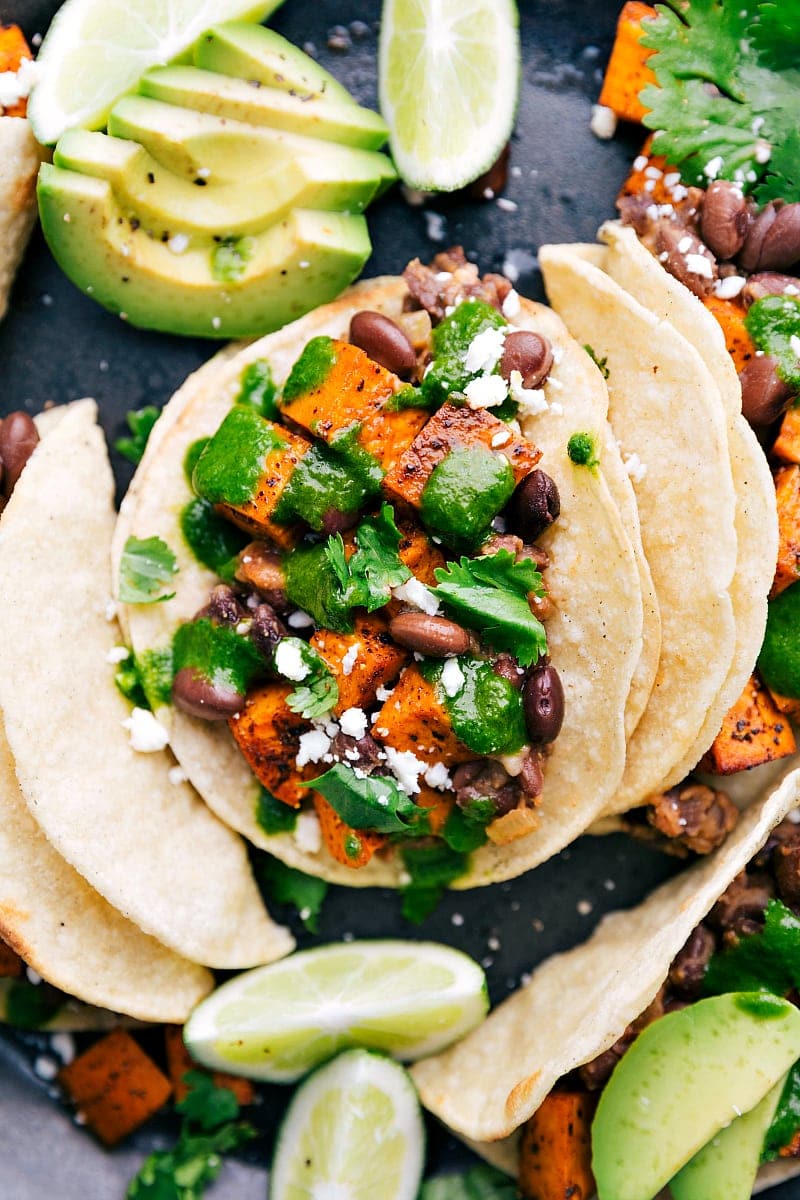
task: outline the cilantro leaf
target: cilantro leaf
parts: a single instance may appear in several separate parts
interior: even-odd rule
[[[341,603],[351,607],[365,607],[370,613],[384,606],[391,598],[391,588],[399,586],[411,577],[412,573],[399,557],[401,534],[395,522],[392,505],[384,503],[378,515],[367,518],[360,523],[355,535],[357,549],[348,562],[342,537],[338,534],[329,538],[326,547],[326,557],[341,587]]]
[[[154,406],[146,406],[141,409],[128,412],[126,419],[131,435],[119,438],[114,443],[115,450],[136,465],[140,462],[153,427],[160,414],[160,410]]]
[[[709,962],[703,982],[703,990],[706,996],[738,991],[768,991],[783,997],[794,987],[800,986],[800,919],[778,899],[770,899],[766,909],[764,930],[750,935],[742,936],[737,945],[716,953]]]
[[[424,1182],[417,1200],[515,1200],[518,1193],[514,1180],[488,1164],[483,1164],[472,1167],[463,1174],[451,1174],[438,1177]]]
[[[583,348],[601,372],[605,380],[608,380],[610,373],[607,364],[608,360],[607,356],[600,358],[590,344],[584,344]]]
[[[298,811],[278,799],[261,786],[256,808],[256,820],[263,830],[269,835],[292,831],[296,824]]]
[[[298,869],[290,867],[278,859],[265,854],[258,865],[258,878],[268,898],[278,904],[289,904],[296,908],[307,931],[314,933],[318,932],[318,918],[329,887],[326,881],[306,874]]]
[[[276,649],[274,662],[277,673],[282,674],[277,662],[280,648],[290,646],[296,649],[308,673],[286,699],[287,706],[294,712],[309,720],[319,718],[330,712],[338,701],[339,691],[337,682],[330,669],[316,650],[302,639],[294,637],[281,638]]]
[[[464,873],[468,864],[468,855],[457,851],[442,842],[437,844],[424,846],[407,846],[402,851],[405,868],[411,880],[402,890],[402,916],[412,923],[419,924],[433,912],[449,885]]]
[[[395,780],[381,776],[359,776],[345,763],[336,763],[328,772],[304,785],[315,789],[325,798],[344,822],[353,829],[390,834],[420,835],[428,832],[428,819],[426,811],[419,808],[407,794],[401,790]]]
[[[532,560],[524,559],[518,562],[510,551],[503,549],[494,554],[472,559],[462,557],[459,564],[449,562],[445,568],[436,568],[435,575],[439,585],[432,591],[463,624],[480,632],[495,649],[512,652],[522,665],[534,663],[547,652],[546,634],[543,626],[531,611],[527,597],[531,591],[538,596],[545,594],[541,575]]]
[[[118,663],[114,674],[114,681],[117,688],[123,696],[127,700],[136,707],[149,708],[134,654],[130,650],[125,658]]]
[[[239,1106],[237,1098],[229,1088],[216,1086],[211,1076],[201,1071],[188,1071],[183,1076],[183,1081],[187,1086],[188,1090],[184,1098],[176,1104],[176,1108],[191,1122],[204,1132],[210,1132],[218,1126],[239,1117]]]
[[[787,384],[800,390],[800,299],[785,295],[774,295],[765,297],[752,304],[745,319],[745,325],[757,348],[774,357],[778,364],[778,373]]]
[[[765,1163],[777,1157],[781,1149],[789,1143],[800,1126],[800,1062],[797,1062],[790,1070],[770,1126],[765,1136],[760,1160]]]
[[[175,593],[159,594],[163,586],[170,582],[179,569],[175,555],[166,543],[158,536],[142,539],[131,536],[127,539],[120,562],[119,598],[123,603],[146,604],[165,601],[174,597]]]
[[[461,853],[470,853],[486,843],[487,838],[486,827],[495,817],[494,803],[487,798],[472,800],[466,808],[455,804],[448,816],[440,834],[450,848]]]
[[[161,706],[170,702],[173,677],[173,667],[172,646],[147,650],[136,656],[132,650],[117,666],[114,677],[115,684],[123,696],[136,707],[154,710]]]
[[[788,202],[800,202],[800,130],[795,129],[791,131],[783,143],[775,147],[767,167],[767,173],[763,181],[755,190],[755,198],[761,207],[773,200],[782,199]]]
[[[658,86],[648,85],[639,95],[645,107],[651,110],[644,118],[645,125],[657,131],[652,152],[663,155],[679,169],[685,183],[707,186],[706,166],[718,156],[722,161],[714,177],[738,180],[748,191],[764,176],[769,149],[774,155],[796,129],[800,118],[800,73],[796,68],[799,25],[796,11],[755,0],[670,0],[658,8],[658,16],[643,23],[642,45],[656,51],[647,62],[656,75]],[[782,195],[786,187],[775,171],[775,192]]]

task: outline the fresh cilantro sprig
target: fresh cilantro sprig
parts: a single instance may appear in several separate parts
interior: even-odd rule
[[[370,613],[384,606],[391,599],[391,588],[399,586],[411,577],[412,573],[399,557],[401,534],[395,522],[393,508],[385,502],[376,516],[366,518],[360,524],[355,535],[357,549],[348,561],[346,556],[344,543],[340,533],[329,538],[326,548],[326,557],[334,572],[340,586],[342,603],[350,607],[365,607]]]
[[[275,666],[279,673],[278,659],[280,647],[290,646],[296,649],[307,671],[306,676],[289,695],[286,700],[287,706],[294,712],[309,720],[320,718],[330,712],[337,703],[339,696],[338,684],[330,669],[316,650],[301,639],[294,637],[282,638],[276,649]]]
[[[710,178],[705,169],[716,157],[722,161],[713,176],[740,181],[746,190],[752,190],[769,171],[773,179],[755,192],[760,204],[777,195],[790,200],[793,177],[783,175],[784,149],[800,123],[800,73],[796,67],[800,37],[800,14],[795,6],[779,6],[759,0],[671,0],[657,7],[658,17],[643,22],[642,45],[655,51],[648,61],[659,86],[648,85],[639,96],[649,111],[643,122],[657,132],[652,148],[680,170],[684,182],[706,186]]]
[[[457,619],[470,628],[477,630],[495,649],[510,651],[522,665],[530,665],[547,653],[546,633],[542,624],[532,613],[527,599],[529,592],[542,597],[544,590],[541,575],[532,559],[517,560],[509,550],[501,549],[494,554],[470,559],[462,556],[459,564],[452,562],[434,572],[439,586],[433,589],[434,594]]]
[[[238,1148],[257,1136],[257,1130],[248,1122],[238,1121],[239,1104],[230,1089],[217,1087],[210,1077],[201,1072],[189,1072],[183,1077],[190,1089],[185,1098],[175,1106],[184,1116],[178,1142],[172,1149],[151,1153],[129,1185],[126,1194],[128,1200],[202,1200],[207,1186],[217,1178],[222,1165],[222,1155]]]
[[[608,357],[599,357],[597,353],[590,344],[584,344],[583,348],[601,372],[604,378],[608,381],[610,373],[607,365]]]
[[[154,406],[146,406],[141,409],[128,412],[126,418],[131,437],[125,436],[118,439],[114,442],[115,450],[136,465],[140,462],[153,427],[160,414],[160,410]]]
[[[795,1063],[789,1073],[770,1126],[765,1136],[761,1156],[761,1162],[770,1161],[777,1157],[781,1149],[789,1144],[800,1125],[800,1063]]]
[[[296,868],[291,867],[276,858],[265,854],[258,863],[257,874],[260,883],[267,897],[277,904],[294,906],[307,930],[312,933],[318,933],[319,917],[329,886],[325,880],[308,875]]]
[[[167,544],[160,537],[154,536],[143,540],[132,536],[126,540],[119,568],[119,598],[123,603],[138,604],[148,604],[166,601],[174,596],[176,592],[164,593],[162,588],[170,583],[179,569],[175,555]]]
[[[429,832],[428,816],[390,777],[357,775],[352,768],[343,763],[336,763],[328,772],[304,785],[315,789],[325,798],[344,822],[353,829],[381,833],[419,836]]]
[[[762,298],[751,305],[745,319],[745,326],[758,350],[775,357],[779,375],[788,384],[800,392],[800,298],[784,295],[773,295]]]
[[[765,924],[762,931],[741,937],[736,945],[716,953],[709,962],[703,981],[703,990],[706,995],[743,991],[767,991],[783,997],[793,988],[800,986],[800,919],[778,899],[770,899],[765,912]]]
[[[469,859],[467,854],[453,849],[443,842],[430,845],[404,847],[402,853],[404,866],[409,877],[409,882],[402,890],[402,916],[412,924],[420,924],[433,912],[449,885],[466,871]]]

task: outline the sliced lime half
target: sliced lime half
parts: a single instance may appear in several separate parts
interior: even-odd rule
[[[384,0],[379,53],[379,83],[381,111],[391,130],[391,147],[398,171],[407,185],[422,189],[452,191],[474,180],[493,164],[511,135],[518,100],[520,68],[518,14],[514,0]]]
[[[311,949],[229,980],[198,1006],[184,1029],[185,1041],[193,1056],[208,1067],[231,1071],[257,1080],[292,1081],[345,1047],[360,1046],[382,1050],[406,1062],[436,1052],[462,1036],[482,1020],[488,1008],[485,977],[481,968],[463,953],[438,944],[396,940],[355,942]]]
[[[296,1092],[280,1131],[270,1175],[269,1200],[300,1200],[306,1198],[344,1200],[416,1200],[424,1162],[424,1129],[416,1093],[405,1070],[390,1060],[363,1050],[350,1050],[315,1072]]]

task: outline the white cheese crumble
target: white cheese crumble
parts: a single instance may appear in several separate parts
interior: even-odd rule
[[[447,227],[446,220],[443,214],[427,210],[424,214],[426,225],[426,231],[428,239],[435,242],[440,242],[445,239],[447,232]]]
[[[723,166],[723,156],[717,155],[708,162],[703,169],[704,175],[710,180],[715,180],[718,176]]]
[[[131,747],[137,752],[146,753],[158,752],[165,749],[169,741],[169,734],[167,730],[149,710],[138,707],[134,707],[130,716],[121,722],[123,727],[129,731]]]
[[[772,153],[772,148],[769,142],[763,139],[759,139],[756,143],[754,156],[758,164],[765,164],[770,160]],[[751,173],[749,171],[748,180]]]
[[[398,751],[392,747],[386,746],[385,751],[387,762],[398,783],[399,787],[408,794],[414,794],[420,791],[418,777],[427,771],[428,765],[420,760],[410,751]]]
[[[116,601],[113,599],[109,599],[106,603],[104,610],[104,614],[106,621],[111,622],[115,620],[118,613],[118,609]]]
[[[33,968],[29,966],[26,966],[26,975],[28,982],[34,986],[37,986],[42,983],[42,976]]]
[[[508,390],[505,380],[499,375],[482,375],[468,383],[464,389],[469,407],[474,410],[485,409],[502,405],[507,398]]]
[[[686,265],[688,270],[692,273],[708,279],[714,277],[710,260],[701,254],[691,253],[685,256]]]
[[[424,776],[426,783],[431,787],[438,790],[447,790],[451,788],[452,784],[452,780],[445,764],[441,762],[433,763],[425,772]]]
[[[178,765],[171,767],[168,773],[168,777],[170,784],[177,786],[187,781],[187,776],[182,767]]]
[[[509,292],[502,304],[502,313],[507,319],[511,319],[519,313],[520,309],[520,298],[518,292],[512,288]]]
[[[314,623],[313,618],[308,614],[301,610],[295,610],[287,617],[287,622],[290,627],[295,629],[310,628]]]
[[[731,299],[739,295],[745,285],[746,281],[745,277],[737,275],[731,275],[717,280],[713,290],[717,296],[722,299]]]
[[[686,253],[691,249],[692,243],[692,237],[689,235],[685,235],[677,244],[677,251],[682,254]]]
[[[167,243],[169,251],[177,255],[183,254],[189,248],[190,242],[188,235],[179,233],[172,236]]]
[[[112,664],[118,664],[128,658],[130,652],[126,646],[113,646],[107,653],[105,657],[106,662]]]
[[[520,407],[521,416],[536,416],[548,410],[548,403],[543,389],[526,389],[523,385],[521,372],[513,369],[510,375],[509,388],[512,397]]]
[[[349,677],[352,673],[356,663],[361,646],[358,641],[351,646],[343,656],[341,660],[342,673],[345,677]]]
[[[367,715],[362,708],[352,707],[344,711],[339,718],[340,729],[343,734],[359,739],[363,737],[367,731],[368,721]]]
[[[318,853],[322,846],[321,830],[318,818],[314,811],[305,811],[298,815],[293,834],[295,843],[302,852],[313,854]]]
[[[34,1066],[34,1070],[36,1075],[43,1080],[50,1081],[55,1079],[59,1070],[58,1064],[53,1059],[44,1055],[40,1055],[35,1059]]]
[[[617,126],[617,116],[609,106],[594,104],[591,111],[590,130],[596,137],[602,140],[609,140],[614,137]]]
[[[494,369],[503,353],[506,329],[489,328],[477,334],[470,344],[468,348],[465,360],[465,369],[470,374],[474,374],[480,371],[489,373]]]
[[[644,479],[648,470],[647,465],[643,463],[638,454],[634,452],[624,458],[624,463],[626,471],[633,482],[638,483]]]
[[[284,639],[278,643],[274,658],[275,667],[279,674],[294,682],[299,682],[305,679],[310,673],[310,667],[304,662],[300,648]]]
[[[51,1035],[50,1040],[50,1044],[52,1049],[58,1056],[64,1064],[68,1064],[72,1062],[75,1057],[75,1043],[74,1038],[70,1033],[64,1032],[58,1032]]]
[[[639,155],[634,160],[632,165],[635,172],[642,172],[648,164],[648,158],[644,155]]]
[[[790,347],[793,354],[800,360],[800,338],[797,334],[790,335]]]
[[[503,755],[499,756],[499,761],[510,776],[515,777],[520,776],[530,748],[526,745],[514,754]]]
[[[0,72],[0,109],[12,107],[28,97],[35,82],[37,82],[40,75],[39,67],[31,58],[22,59],[17,72],[9,71]]]
[[[413,577],[402,584],[392,589],[392,594],[395,599],[412,604],[429,615],[435,615],[439,610],[439,602],[430,590],[418,579]]]
[[[382,703],[386,702],[394,693],[394,689],[389,689],[381,685],[376,690],[376,699]]]
[[[443,689],[448,697],[452,698],[457,695],[464,685],[465,679],[463,672],[458,662],[455,658],[450,658],[445,661],[441,675],[441,684]]]
[[[300,735],[298,752],[296,758],[296,766],[300,768],[310,763],[319,762],[328,752],[332,741],[323,730],[315,728]]]
[[[503,429],[494,434],[491,440],[491,448],[499,448],[507,444],[512,438],[510,431]]]

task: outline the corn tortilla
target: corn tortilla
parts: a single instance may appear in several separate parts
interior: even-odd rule
[[[37,215],[35,186],[43,151],[36,141],[26,118],[0,116],[0,321],[7,312],[9,294]]]

